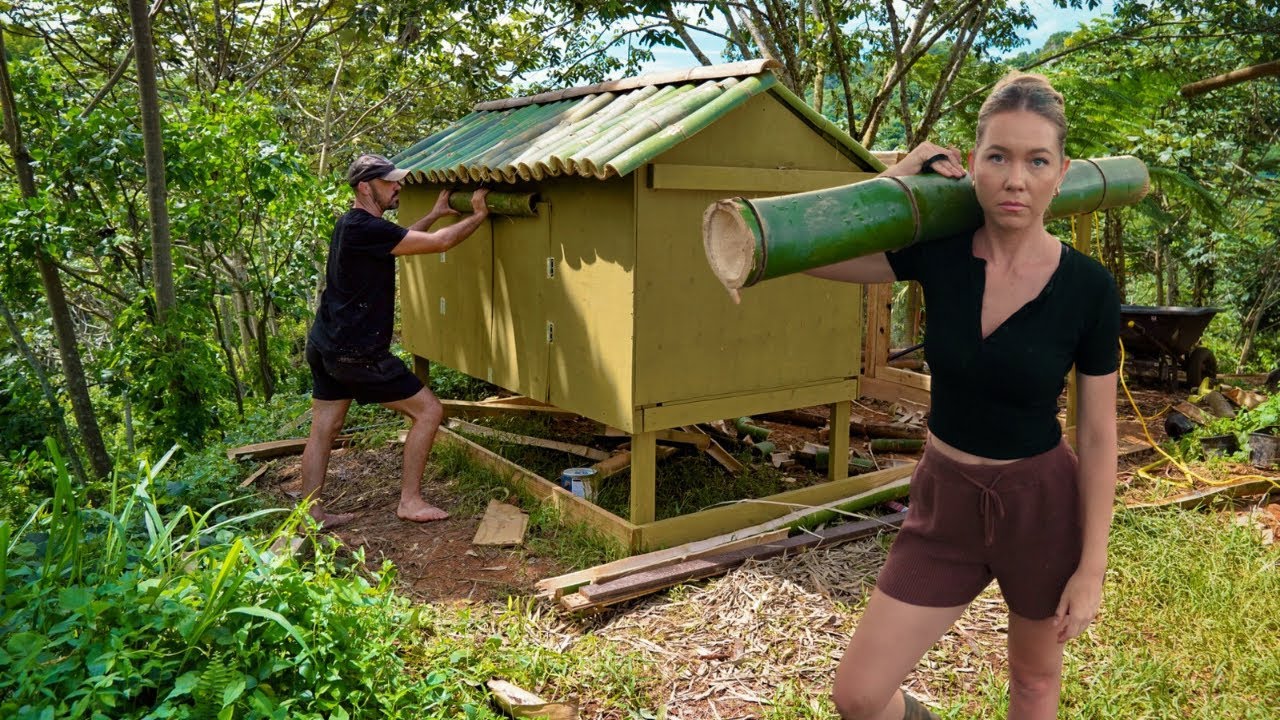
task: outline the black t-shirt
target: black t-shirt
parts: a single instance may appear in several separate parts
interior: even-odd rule
[[[332,234],[326,268],[326,282],[309,339],[322,354],[346,357],[370,358],[389,352],[393,329],[395,290],[395,258],[390,252],[407,234],[407,230],[387,220],[373,216],[363,209],[353,208],[338,219]]]
[[[1119,298],[1113,277],[1100,263],[1064,244],[1060,262],[1040,295],[1016,311],[984,340],[981,336],[981,313],[986,261],[972,255],[972,232],[936,241],[918,243],[886,254],[897,279],[920,281],[928,314],[924,348],[932,376],[929,428],[942,441],[965,452],[992,459],[1024,458],[1052,449],[1061,439],[1057,402],[1072,364],[1084,375],[1106,375],[1118,369]]]

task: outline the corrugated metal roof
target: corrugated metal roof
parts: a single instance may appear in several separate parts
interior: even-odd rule
[[[854,141],[776,81],[770,61],[753,61],[621,80],[521,98],[480,103],[473,112],[447,128],[419,142],[393,158],[397,166],[410,170],[410,179],[419,182],[514,182],[566,175],[603,179],[626,175],[686,139],[760,93],[771,92],[828,140],[865,169],[884,167]]]

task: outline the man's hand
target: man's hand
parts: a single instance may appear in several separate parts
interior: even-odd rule
[[[881,173],[882,176],[895,176],[900,177],[921,174],[927,161],[934,159],[930,166],[932,171],[944,177],[961,178],[966,174],[960,151],[955,147],[945,148],[930,142],[923,142],[912,149],[907,156]],[[935,160],[935,156],[943,156]]]
[[[471,199],[471,203],[473,212],[482,217],[488,215],[489,210],[485,199],[489,192],[488,188],[480,188],[473,192]]]
[[[1064,589],[1054,617],[1054,623],[1058,630],[1058,642],[1063,643],[1080,635],[1095,618],[1100,606],[1104,574],[1077,570],[1068,581]]]
[[[432,209],[429,214],[436,218],[442,217],[448,215],[459,215],[459,212],[450,207],[449,202],[451,191],[447,189],[440,192]]]

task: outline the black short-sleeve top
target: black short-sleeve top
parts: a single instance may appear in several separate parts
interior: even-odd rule
[[[347,357],[373,357],[389,351],[393,332],[395,289],[395,258],[391,251],[407,234],[408,230],[359,208],[352,208],[337,220],[332,234],[326,266],[326,283],[309,337],[310,341],[321,353]]]
[[[1013,314],[987,337],[982,339],[981,316],[986,261],[972,255],[973,233],[966,233],[941,240],[918,243],[886,254],[897,280],[916,280],[922,285],[927,313],[925,352],[932,377],[929,428],[942,442],[977,456],[1001,460],[1028,457],[1053,449],[1061,439],[1057,402],[1072,364],[1084,375],[1106,375],[1117,370],[1119,297],[1113,277],[1100,263],[1063,243],[1061,260],[1041,293]]]

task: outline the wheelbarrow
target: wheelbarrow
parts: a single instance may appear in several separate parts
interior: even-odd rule
[[[1193,388],[1199,386],[1206,377],[1215,381],[1217,373],[1217,360],[1209,349],[1197,344],[1210,321],[1219,312],[1220,308],[1122,305],[1120,337],[1126,351],[1126,370],[1153,371],[1159,381],[1167,383],[1171,390],[1176,387],[1180,373],[1184,373],[1186,386]]]

